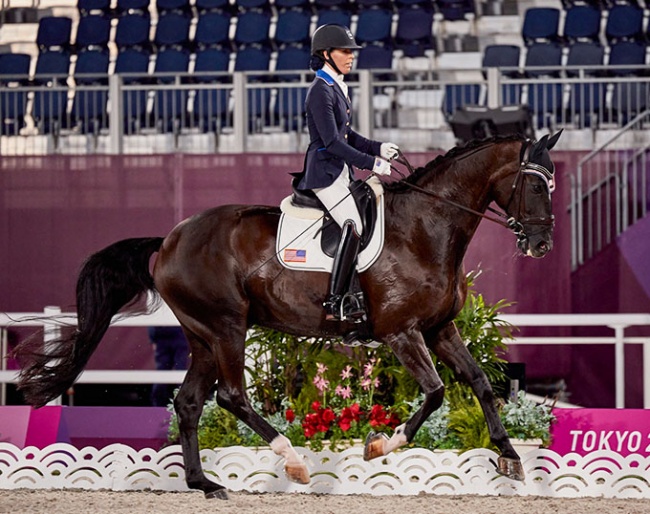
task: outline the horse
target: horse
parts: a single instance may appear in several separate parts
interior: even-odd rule
[[[27,402],[38,408],[62,394],[78,377],[115,316],[146,294],[160,295],[175,314],[190,344],[191,363],[173,404],[178,417],[187,487],[203,491],[206,498],[228,499],[225,487],[207,478],[202,469],[196,432],[203,405],[216,382],[216,401],[257,432],[283,460],[288,479],[305,484],[311,480],[307,466],[292,444],[251,407],[244,384],[244,354],[247,329],[255,324],[295,335],[322,337],[344,336],[360,329],[352,322],[326,320],[322,303],[328,290],[329,273],[288,270],[279,263],[275,242],[281,212],[277,206],[223,204],[179,222],[166,237],[145,237],[120,240],[90,256],[80,270],[76,287],[77,329],[40,350],[24,342],[15,349],[21,363],[18,384]],[[522,254],[538,258],[551,251],[554,221],[551,198],[554,187],[554,166],[549,153],[562,132],[533,142],[521,136],[497,136],[455,147],[407,176],[384,184],[385,216],[385,244],[376,262],[358,277],[366,299],[365,336],[388,346],[424,391],[424,402],[392,435],[370,434],[365,442],[364,459],[378,458],[409,443],[429,415],[443,404],[444,386],[432,362],[431,352],[471,386],[482,407],[492,441],[498,449],[497,472],[516,480],[524,480],[524,470],[501,422],[491,386],[463,343],[453,320],[465,302],[467,287],[462,258],[482,218],[488,218],[514,230]],[[152,271],[149,262],[157,252]],[[501,211],[489,206],[493,201]]]

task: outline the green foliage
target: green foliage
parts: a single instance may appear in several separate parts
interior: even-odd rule
[[[515,401],[510,401],[504,405],[501,411],[501,419],[507,432],[511,438],[524,439],[531,439],[538,438],[542,440],[542,445],[547,446],[550,442],[550,429],[551,425],[555,419],[550,405],[538,404],[531,400],[527,399],[524,391],[519,391],[518,395]]]

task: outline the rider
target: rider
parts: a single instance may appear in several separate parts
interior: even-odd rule
[[[353,50],[360,49],[348,27],[329,23],[318,28],[312,35],[310,68],[316,72],[316,76],[310,87],[306,98],[305,105],[310,141],[306,156],[302,177],[297,186],[298,190],[312,190],[338,225],[342,228],[341,237],[334,260],[328,299],[323,303],[327,320],[360,321],[365,315],[363,293],[350,293],[363,228],[358,208],[350,193],[349,185],[353,176],[353,167],[370,170],[379,175],[390,175],[391,171],[389,161],[398,154],[398,146],[393,143],[383,143],[367,139],[350,128],[351,106],[347,85],[343,79],[351,70],[354,59]]]

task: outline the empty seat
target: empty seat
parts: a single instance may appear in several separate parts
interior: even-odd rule
[[[181,13],[186,13],[191,15],[191,9],[190,0],[156,0],[156,4],[158,15],[174,11]]]
[[[560,68],[562,59],[562,48],[560,45],[547,43],[536,43],[528,47],[525,59],[525,73],[528,77],[547,76],[558,76],[560,72]],[[535,68],[545,67],[549,69],[535,69]]]
[[[119,50],[129,47],[135,47],[145,49],[150,48],[150,41],[149,36],[151,25],[151,19],[148,14],[138,13],[123,15],[118,19],[115,37],[115,42]]]
[[[535,127],[539,129],[546,128],[550,129],[554,127],[556,123],[561,122],[564,111],[564,90],[562,84],[553,82],[536,82],[528,85],[528,104],[530,111],[534,118]]]
[[[276,0],[275,5],[277,9],[290,9],[294,8],[305,9],[311,11],[311,6],[309,0]]]
[[[246,11],[237,14],[237,24],[234,38],[234,42],[237,47],[251,44],[268,45],[269,41],[269,33],[271,21],[271,16],[270,12],[264,11]]]
[[[122,79],[124,83],[129,85],[142,84],[147,78],[150,59],[150,53],[144,50],[135,48],[126,48],[118,54],[115,65],[114,73],[124,75]],[[136,132],[146,123],[147,103],[148,94],[145,89],[124,91],[123,96],[123,104],[124,130],[125,134],[131,134]]]
[[[196,0],[195,5],[196,9],[198,10],[199,14],[210,11],[223,11],[231,13],[235,7],[230,4],[229,0]]]
[[[356,65],[357,69],[376,69],[383,70],[392,69],[393,54],[393,50],[391,46],[378,44],[373,44],[363,47],[359,52],[356,61]]]
[[[26,126],[25,117],[27,94],[24,90],[16,89],[27,84],[29,79],[29,71],[31,58],[29,54],[15,53],[0,54],[0,135],[15,135]]]
[[[267,125],[267,121],[269,117],[271,89],[266,87],[248,89],[248,108],[249,130],[253,132],[257,132],[261,131],[263,126]],[[235,60],[234,71],[240,71],[244,72],[255,71],[269,71],[271,52],[267,47],[246,47],[236,51]],[[260,82],[265,80],[268,76],[251,74],[247,76],[248,82]]]
[[[40,50],[45,50],[57,48],[67,49],[70,45],[72,23],[72,19],[67,17],[62,17],[48,16],[40,19],[38,27],[36,42]]]
[[[397,27],[395,37],[395,48],[402,50],[405,57],[419,57],[424,56],[427,50],[431,50],[435,51],[435,43],[433,33],[433,12],[418,7],[408,8],[399,9]]]
[[[154,123],[159,132],[165,133],[170,132],[178,134],[181,128],[189,126],[189,120],[187,116],[188,89],[170,87],[155,91],[152,115]],[[183,49],[168,49],[157,53],[154,71],[156,82],[160,84],[174,84],[178,82],[177,77],[167,74],[172,73],[180,74],[187,73],[189,67],[190,55],[188,51]]]
[[[77,7],[81,16],[86,16],[92,14],[99,14],[108,15],[111,10],[111,4],[110,0],[78,0]]]
[[[34,91],[32,115],[37,126],[42,134],[58,134],[59,130],[68,126],[67,112],[67,86],[66,82],[69,74],[70,56],[68,52],[54,51],[46,51],[40,53],[37,58],[34,79],[34,84],[41,86]]]
[[[474,0],[437,0],[436,3],[438,11],[442,16],[444,20],[453,21],[464,20],[475,14],[475,7]]]
[[[189,41],[189,36],[191,20],[191,16],[183,12],[171,11],[165,13],[159,17],[156,26],[154,38],[154,43],[158,49],[163,49],[169,47],[176,47],[187,48]]]
[[[332,9],[323,9],[318,11],[317,26],[320,26],[328,24],[336,24],[350,27],[352,15],[350,10],[334,8]]]
[[[122,15],[130,13],[139,13],[148,14],[149,8],[150,0],[117,0],[116,10],[119,15]]]
[[[79,54],[75,67],[74,76],[76,87],[71,113],[71,124],[76,127],[83,134],[92,133],[96,135],[103,129],[108,127],[107,103],[108,97],[107,83],[108,79],[109,55],[107,51],[86,51]]]
[[[296,44],[300,45],[309,43],[310,39],[311,12],[301,9],[291,9],[281,11],[278,15],[277,19],[276,30],[274,39],[277,45],[292,44]]]
[[[250,9],[265,11],[270,11],[270,0],[237,0],[236,3],[238,7],[244,10],[252,10]]]
[[[218,132],[224,127],[230,125],[230,111],[229,106],[230,88],[216,88],[197,89],[194,97],[193,108],[193,118],[195,125],[203,132]],[[208,48],[197,51],[193,79],[199,83],[225,83],[227,78],[225,72],[229,72],[230,51],[220,48]],[[214,75],[221,72],[223,75]]]
[[[229,33],[232,17],[228,12],[217,10],[215,11],[209,11],[201,13],[198,18],[194,40],[199,47],[214,46],[230,46]]]
[[[521,47],[517,45],[499,44],[493,44],[485,47],[482,60],[482,66],[485,68],[489,67],[506,68],[516,68],[519,66],[521,51]],[[507,74],[511,75],[517,71],[512,70]]]
[[[558,42],[558,36],[560,13],[559,9],[547,7],[534,7],[526,9],[522,30],[522,37],[526,45],[530,45],[536,42]]]
[[[600,81],[585,80],[585,78],[601,76],[604,74],[603,70],[605,50],[601,45],[593,42],[579,42],[571,45],[567,58],[567,68],[566,72],[568,77],[581,77],[580,81],[569,84],[567,112],[568,121],[575,124],[580,128],[596,127],[598,122],[602,119],[605,107],[607,84]]]
[[[630,4],[617,4],[610,9],[608,15],[605,30],[606,39],[611,43],[630,40],[639,41],[644,38],[643,31],[643,11],[639,6]]]
[[[371,43],[377,43],[392,44],[391,30],[392,24],[392,10],[376,7],[361,10],[358,16],[355,37],[358,44]]]
[[[105,15],[96,15],[95,14],[82,17],[79,21],[75,42],[76,51],[83,49],[106,49],[108,44],[110,33],[110,19]]]
[[[276,65],[275,69],[276,73],[275,78],[281,81],[286,81],[299,80],[300,75],[295,73],[281,73],[279,72],[294,71],[303,72],[309,70],[310,50],[309,46],[295,46],[291,45],[280,48],[277,55]]]
[[[638,115],[647,110],[650,105],[649,99],[650,89],[648,82],[616,82],[614,86],[611,103],[614,119],[618,124],[623,125],[627,124]]]
[[[639,73],[641,67],[645,66],[646,62],[646,47],[643,43],[632,41],[620,41],[610,46],[609,62],[608,63],[610,73],[615,76],[628,75],[635,75]],[[632,67],[621,67],[628,65]]]
[[[598,42],[600,33],[602,14],[601,10],[593,6],[587,5],[575,5],[567,9],[563,34],[565,39],[570,43],[586,41]]]

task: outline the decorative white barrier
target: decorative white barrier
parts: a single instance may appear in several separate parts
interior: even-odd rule
[[[311,485],[300,485],[289,482],[285,477],[281,459],[268,449],[232,447],[218,450],[203,450],[201,455],[205,472],[232,491],[392,495],[415,495],[420,494],[457,495],[461,494],[566,497],[650,498],[650,458],[638,456],[623,457],[613,452],[601,450],[584,457],[574,454],[563,456],[548,450],[533,450],[522,457],[527,477],[525,482],[515,482],[497,474],[495,470],[496,453],[483,449],[474,450],[458,455],[452,452],[436,453],[421,449],[408,449],[368,463],[362,459],[362,448],[352,448],[340,453],[325,451],[316,453],[304,448],[296,448],[307,459],[312,478]],[[67,489],[153,490],[182,491],[187,490],[180,446],[171,446],[159,451],[149,449],[137,451],[123,444],[113,444],[100,450],[90,447],[79,450],[65,443],[57,443],[41,450],[34,447],[22,449],[7,443],[0,443],[0,489]]]

